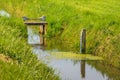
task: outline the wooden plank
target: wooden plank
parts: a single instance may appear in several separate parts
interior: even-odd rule
[[[29,25],[44,25],[49,23],[46,22],[24,22],[24,24]]]

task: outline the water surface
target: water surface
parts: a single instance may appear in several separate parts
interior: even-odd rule
[[[35,46],[37,47],[33,47],[33,52],[37,54],[38,55],[38,59],[42,60],[48,65],[54,69],[55,69],[56,74],[59,74],[62,79],[63,80],[108,80],[109,78],[105,73],[104,75],[93,67],[91,65],[87,64],[87,61],[79,61],[67,59],[58,59],[52,56],[51,58],[51,55],[49,53],[50,51],[43,50],[39,47],[41,46]]]

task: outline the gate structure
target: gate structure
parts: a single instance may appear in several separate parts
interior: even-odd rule
[[[28,18],[24,16],[23,18],[24,22],[24,24],[26,24],[28,26],[38,26],[39,27],[40,41],[40,45],[46,45],[46,41],[45,37],[46,31],[46,26],[48,23],[44,20],[46,20],[46,16],[43,16],[37,19]]]

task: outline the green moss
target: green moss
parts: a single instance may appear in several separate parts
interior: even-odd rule
[[[51,52],[52,56],[54,56],[59,59],[60,58],[66,59],[79,60],[103,60],[103,58],[96,56],[95,56],[88,54],[79,54],[81,53],[77,54],[72,52],[52,52],[52,54]]]

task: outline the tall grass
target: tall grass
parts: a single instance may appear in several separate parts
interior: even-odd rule
[[[19,20],[14,18],[12,19],[13,18],[8,19],[10,18],[1,17],[0,20],[1,24],[0,22],[0,54],[3,54],[10,57],[12,60],[13,58],[13,62],[9,63],[7,63],[0,61],[0,69],[1,67],[0,74],[1,74],[0,77],[1,80],[57,80],[60,78],[56,75],[55,75],[53,70],[52,69],[52,68],[47,67],[47,65],[42,63],[42,62],[37,59],[36,55],[33,54],[30,46],[28,46],[27,41],[25,36],[27,35],[24,30],[26,30],[26,28],[22,25],[21,24]],[[24,28],[21,28],[22,27]]]

